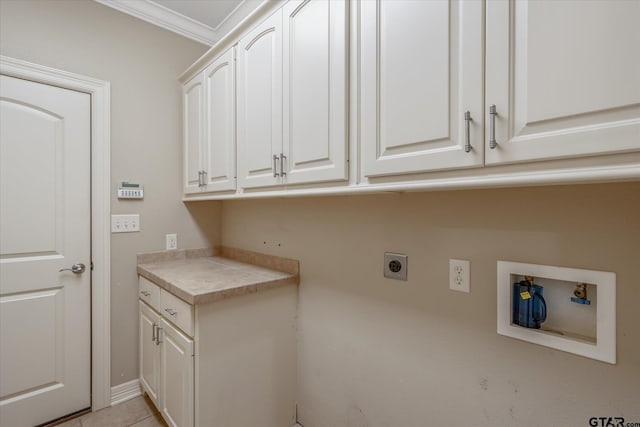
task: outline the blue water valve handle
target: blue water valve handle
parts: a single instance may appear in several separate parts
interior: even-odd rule
[[[590,305],[591,304],[590,300],[583,298],[581,298],[571,297],[571,301],[575,303],[586,305]]]

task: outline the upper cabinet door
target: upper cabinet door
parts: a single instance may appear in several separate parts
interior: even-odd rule
[[[640,2],[636,1],[521,1],[487,1],[486,69],[486,164],[494,164],[640,150],[640,53]],[[494,148],[490,148],[492,125],[488,107],[496,105]]]
[[[347,70],[348,52],[347,23],[348,1],[314,0],[291,0],[283,8],[283,38],[284,42],[283,61],[283,103],[284,119],[283,126],[284,182],[291,184],[347,179]]]
[[[183,152],[184,158],[183,174],[184,192],[187,193],[200,192],[200,172],[202,171],[201,156],[203,129],[203,74],[199,74],[183,86],[183,140],[184,148]]]
[[[235,51],[232,47],[211,64],[204,73],[206,115],[205,126],[205,135],[203,151],[206,191],[217,191],[234,190],[236,186],[236,174],[235,95]]]
[[[282,144],[282,11],[279,10],[240,39],[238,47],[238,126],[237,130],[238,144],[238,162],[239,172],[238,177],[241,188],[248,188],[275,185],[279,184],[279,162],[275,158],[280,156]]]
[[[478,166],[483,165],[483,1],[450,1],[376,0],[361,2],[361,68],[360,72],[362,170],[365,177]],[[467,144],[465,114],[469,111],[469,138]]]

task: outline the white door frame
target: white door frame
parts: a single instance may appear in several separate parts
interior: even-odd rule
[[[92,273],[91,306],[92,335],[91,362],[91,404],[94,411],[111,405],[110,368],[110,212],[110,83],[76,74],[47,67],[0,55],[0,73],[6,75],[86,93],[91,96],[91,248]]]

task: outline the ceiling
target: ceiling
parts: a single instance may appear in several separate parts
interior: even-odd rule
[[[94,0],[99,3],[163,28],[208,45],[213,45],[255,9],[264,0]]]
[[[227,17],[241,2],[241,0],[155,0],[154,2],[185,16],[202,23],[214,29],[218,27]]]

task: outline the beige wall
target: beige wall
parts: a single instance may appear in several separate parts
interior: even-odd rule
[[[181,201],[180,174],[181,97],[177,76],[206,50],[205,46],[146,23],[89,0],[77,1],[18,1],[0,0],[0,50],[1,54],[111,82],[111,133],[112,213],[139,213],[141,217],[141,233],[112,234],[112,386],[137,378],[137,283],[135,269],[136,252],[164,249],[164,234],[177,232],[180,247],[200,247],[218,243],[220,238],[219,220],[220,204],[214,203],[191,204],[188,208]],[[144,201],[119,201],[114,197],[117,180],[131,180],[145,185]]]
[[[222,239],[226,245],[300,259],[298,408],[299,420],[306,427],[377,426],[587,426],[590,416],[623,416],[629,421],[640,422],[637,387],[640,383],[640,331],[637,324],[640,301],[640,183],[621,184],[317,198],[280,199],[224,202],[222,210]],[[496,260],[511,260],[610,271],[617,273],[617,366],[496,335]],[[448,290],[448,262],[450,258],[471,259],[471,294],[459,293]],[[383,251],[398,251],[409,255],[409,282],[391,281],[382,277]]]

